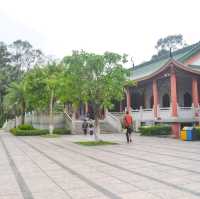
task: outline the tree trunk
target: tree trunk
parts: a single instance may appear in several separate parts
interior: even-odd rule
[[[94,110],[95,116],[95,126],[94,135],[95,141],[99,141],[100,139],[100,124],[99,120],[100,116],[100,109],[97,105],[94,109],[95,111]]]
[[[95,126],[94,135],[95,141],[99,141],[100,139],[100,127],[99,118],[95,116]]]
[[[72,105],[72,134],[76,134],[77,133],[76,130],[76,123],[75,125],[76,117],[77,107],[74,105]]]
[[[21,121],[22,126],[25,122],[25,113],[26,105],[24,99],[22,102],[22,107],[21,120]]]
[[[49,133],[52,134],[53,134],[54,127],[53,122],[53,104],[54,92],[52,89],[51,94],[51,95],[49,107]]]

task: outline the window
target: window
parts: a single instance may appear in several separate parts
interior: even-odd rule
[[[153,96],[151,96],[150,101],[150,108],[153,108]]]
[[[164,94],[162,98],[162,101],[163,105],[162,103],[163,107],[170,107],[170,99],[168,94]]]
[[[191,107],[192,105],[192,97],[191,96],[187,91],[184,95],[184,107]]]

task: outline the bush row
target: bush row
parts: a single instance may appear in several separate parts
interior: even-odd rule
[[[199,140],[200,140],[200,128],[199,127],[195,129],[196,135],[196,139]]]
[[[71,134],[71,133],[70,129],[59,128],[55,128],[53,132],[55,134],[63,135],[70,134]]]
[[[20,136],[29,136],[44,135],[49,133],[49,130],[47,129],[37,129],[33,128],[33,126],[25,124],[26,125],[20,125],[16,128],[12,128],[10,131],[13,135]],[[54,129],[53,133],[56,134],[63,135],[67,134],[71,134],[71,131],[69,129],[57,128],[55,129]]]
[[[50,132],[46,129],[40,129],[26,130],[22,130],[18,128],[14,128],[10,130],[13,135],[20,136],[30,136],[43,135],[47,134]]]
[[[148,136],[163,135],[169,135],[171,132],[171,127],[168,125],[156,125],[154,126],[143,126],[139,128],[139,131],[142,136]]]

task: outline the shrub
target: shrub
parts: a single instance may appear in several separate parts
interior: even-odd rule
[[[34,127],[32,125],[28,124],[22,124],[24,125],[19,125],[17,128],[21,130],[34,130]]]
[[[50,132],[46,129],[40,129],[26,130],[22,130],[18,128],[14,128],[9,131],[14,135],[19,136],[30,136],[43,135],[47,134]]]
[[[169,135],[171,132],[171,127],[167,125],[157,125],[153,126],[144,126],[139,128],[139,131],[141,135],[145,136],[149,136],[164,135]]]
[[[60,128],[55,128],[53,132],[55,134],[63,135],[70,134],[71,134],[71,133],[70,129]]]
[[[16,128],[12,128],[11,130],[10,128],[10,131],[14,136],[16,132]]]
[[[199,140],[200,140],[200,128],[198,127],[199,128],[195,128],[196,135],[196,139]]]

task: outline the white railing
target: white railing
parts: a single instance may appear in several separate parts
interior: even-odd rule
[[[158,116],[162,121],[167,120],[171,118],[171,108],[169,107],[162,107],[158,109],[158,113],[159,111]]]
[[[138,109],[134,110],[132,110],[132,113],[134,120],[143,121],[152,120],[154,119],[153,110],[151,109],[144,109],[140,108],[138,111]]]
[[[172,122],[175,120],[186,122],[190,122],[198,119],[199,118],[195,117],[195,111],[194,107],[178,107],[178,116],[177,118],[173,118],[171,115],[172,109],[171,111],[171,107],[167,107],[159,108],[159,105],[158,107],[158,117],[160,121],[167,122]],[[153,109],[144,109],[140,108],[139,110],[132,110],[132,114],[134,118],[134,120],[142,122],[151,121],[155,120],[154,116]],[[199,117],[200,115],[200,110],[199,112]],[[197,112],[199,111],[197,110],[196,110]]]
[[[67,124],[72,131],[73,125],[73,120],[72,119],[67,112],[62,113],[64,114],[64,117]]]
[[[178,111],[178,115],[180,119],[187,121],[190,121],[194,120],[195,116],[195,111],[193,107],[179,107]]]
[[[116,130],[118,131],[116,132],[120,132],[118,133],[122,132],[122,128],[120,119],[119,118],[115,116],[111,113],[107,111],[106,110],[106,115],[105,120]]]

